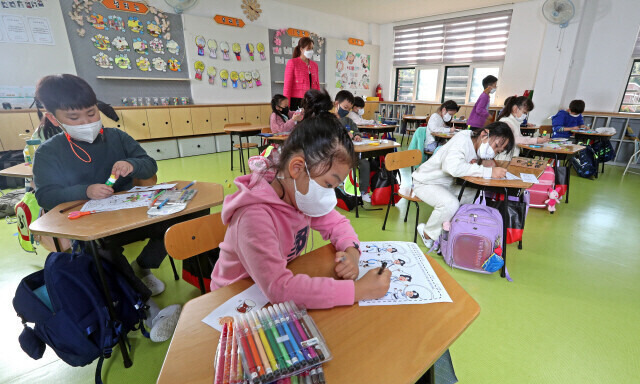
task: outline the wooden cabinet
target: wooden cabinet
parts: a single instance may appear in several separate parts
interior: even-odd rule
[[[212,133],[212,123],[210,111],[208,107],[202,107],[198,108],[191,108],[191,113],[193,133],[194,135],[208,134]]]
[[[212,133],[224,133],[224,126],[229,123],[229,116],[227,107],[210,107],[209,110],[211,119],[212,127]]]
[[[246,106],[245,109],[245,115],[246,119],[244,120],[248,123],[250,123],[253,125],[261,125],[262,122],[261,117],[261,108],[258,104],[253,106]]]
[[[26,140],[31,138],[34,131],[31,119],[28,113],[12,112],[0,114],[0,141],[2,144],[3,150],[23,150],[26,144]]]
[[[375,116],[374,112],[378,110],[379,103],[375,102],[365,102],[365,110],[364,114],[361,118],[368,120],[374,120]]]
[[[228,108],[227,106],[229,118],[229,123],[243,123],[246,121],[245,114],[245,107],[243,106],[229,106]]]
[[[261,124],[264,125],[270,125],[270,117],[272,113],[272,109],[270,104],[268,105],[264,105],[260,106],[261,112]]]
[[[167,138],[173,136],[172,121],[169,111],[170,110],[164,109],[147,109],[147,117],[149,124],[149,132],[151,138]]]
[[[189,136],[193,135],[193,124],[191,116],[191,112],[190,108],[171,108],[169,109],[173,126],[173,136]]]
[[[136,140],[145,140],[150,138],[149,124],[147,118],[147,111],[143,109],[129,109],[127,110],[122,110],[122,121],[124,125],[126,134],[127,133]]]
[[[35,132],[40,125],[41,120],[38,117],[38,116],[37,112],[30,112],[29,115],[32,125],[33,131],[31,132]]]
[[[103,127],[110,128],[115,128],[123,130],[125,130],[124,127],[122,115],[122,111],[116,111],[117,116],[118,114],[119,120],[117,122],[109,118],[101,112],[100,113],[103,126]]]

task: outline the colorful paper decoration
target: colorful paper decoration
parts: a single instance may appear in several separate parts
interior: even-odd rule
[[[241,28],[245,26],[244,20],[221,15],[217,15],[213,18],[217,23]]]
[[[159,54],[164,54],[164,44],[162,40],[163,39],[155,38],[149,43],[149,47],[151,48],[152,52]]]
[[[266,60],[265,51],[265,47],[263,43],[261,42],[259,42],[256,47],[260,55],[262,61]]]
[[[243,90],[247,88],[247,84],[245,79],[244,72],[239,72],[238,76]]]
[[[148,58],[143,56],[141,56],[136,60],[136,64],[138,68],[142,71],[152,71],[151,66],[151,64]]]
[[[178,60],[174,58],[172,58],[168,60],[168,65],[170,70],[176,72],[181,72],[181,62]]]
[[[353,38],[349,38],[348,41],[349,44],[359,46],[364,46],[364,44],[365,44],[363,40]]]
[[[232,47],[232,51],[233,51],[236,57],[237,61],[241,61],[241,54],[240,56],[241,51],[241,47],[239,43],[233,43]]]
[[[207,74],[209,78],[209,83],[213,85],[215,80],[216,72],[217,72],[215,67],[211,66],[207,68]]]
[[[210,39],[207,43],[208,48],[210,51],[209,57],[215,59],[217,58],[217,50],[218,46],[216,40]]]
[[[115,56],[115,63],[119,68],[124,69],[131,69],[131,62],[127,54],[120,54]]]
[[[255,81],[257,87],[261,86],[262,84],[260,80],[260,74],[258,70],[253,70],[252,73],[252,77]]]
[[[167,66],[167,64],[163,58],[159,57],[156,57],[152,59],[152,64],[155,70],[157,71],[166,72]]]
[[[252,76],[251,72],[247,71],[244,75],[245,78],[249,88],[253,88],[253,85]]]
[[[220,43],[220,49],[223,54],[223,60],[230,60],[229,55],[229,44],[225,41],[224,41]]]
[[[121,52],[130,51],[130,47],[125,37],[117,36],[113,39],[112,45],[117,51]]]
[[[238,84],[237,84],[239,77],[238,73],[236,71],[232,71],[230,74],[230,78],[232,81],[232,86],[233,88],[237,88]]]
[[[139,2],[130,1],[126,0],[102,0],[102,5],[109,9],[133,13],[146,14],[149,10],[146,4]]]
[[[109,37],[105,36],[104,37],[102,34],[98,34],[91,38],[92,43],[93,42],[94,46],[100,50],[104,50],[111,51],[111,46]]]
[[[197,48],[197,52],[198,56],[204,56],[204,49],[206,42],[205,38],[204,37],[199,35],[200,36],[196,36],[195,41]]]
[[[108,27],[104,29],[108,30],[111,29],[119,32],[121,31],[125,31],[125,26],[122,17],[115,15],[112,15],[108,16]]]
[[[88,22],[95,28],[99,30],[105,30],[107,27],[105,23],[104,17],[100,14],[92,13],[87,19]]]
[[[246,49],[249,55],[251,61],[254,61],[254,45],[251,43],[247,43],[246,45]]]
[[[204,62],[200,61],[196,61],[194,64],[194,67],[196,71],[195,75],[195,79],[200,80],[202,80],[202,74],[205,68],[205,66]]]
[[[310,35],[309,31],[290,28],[286,31],[289,36],[296,37],[309,37]]]
[[[102,68],[107,69],[113,69],[113,59],[109,56],[102,52],[101,52],[96,55],[91,57],[95,60],[96,65]]]
[[[138,17],[132,16],[128,18],[128,27],[131,31],[133,33],[138,33],[143,34],[144,32],[144,27],[142,23],[138,19]]]
[[[132,43],[134,51],[137,53],[141,54],[148,55],[148,44],[146,40],[142,40],[142,39],[138,37],[133,39],[133,43]]]
[[[160,27],[156,21],[147,21],[147,33],[152,36],[155,37],[159,37],[162,32],[161,28]]]
[[[226,88],[227,86],[227,80],[229,76],[228,70],[224,69],[220,72],[220,77],[222,81],[222,86]]]
[[[180,54],[180,47],[177,42],[173,40],[169,40],[166,45],[167,49],[171,54],[178,55]]]

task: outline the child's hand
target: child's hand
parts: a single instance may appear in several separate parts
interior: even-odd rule
[[[358,262],[359,260],[359,253],[354,247],[354,252],[337,252],[335,259],[336,264],[335,269],[336,275],[340,278],[345,280],[349,279],[354,280],[358,278],[359,272]]]
[[[495,167],[496,165],[495,161],[493,160],[483,160],[482,165],[485,167]]]
[[[358,135],[357,135],[353,137],[353,141],[357,142],[361,142],[362,141],[362,137]]]
[[[103,199],[112,196],[114,192],[113,188],[104,184],[93,184],[87,187],[86,194],[89,199]]]
[[[295,113],[292,117],[293,120],[297,122],[299,122],[303,120],[303,114],[301,113]]]
[[[506,177],[507,170],[505,168],[497,167],[493,167],[492,170],[492,178],[497,179],[502,179]]]
[[[383,297],[388,292],[390,284],[391,272],[389,269],[385,269],[382,274],[378,275],[379,269],[375,268],[366,273],[361,279],[355,282],[355,301],[377,299]]]
[[[549,142],[551,139],[547,137],[540,137],[538,138],[537,139],[537,144],[543,144]]]
[[[111,173],[111,174],[115,175],[116,179],[120,177],[124,177],[129,175],[134,169],[132,164],[126,161],[117,161],[113,166]]]

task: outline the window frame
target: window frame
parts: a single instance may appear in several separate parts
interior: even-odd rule
[[[500,78],[503,70],[503,66],[504,62],[484,62],[480,63],[470,64],[470,73],[466,100],[466,104],[469,105],[473,103],[470,101],[471,93],[470,94],[473,77],[473,73],[476,68],[491,68],[498,67],[498,75],[496,76],[498,79],[498,83],[500,82]],[[495,102],[495,96],[494,99]]]
[[[415,66],[411,67],[394,67],[394,89],[393,100],[394,102],[398,102],[398,75],[400,70],[406,70],[413,69],[415,72],[417,68]],[[414,75],[413,88],[413,92],[411,96],[411,101],[415,101],[415,96],[416,80]]]
[[[618,110],[617,112],[619,113],[623,113],[640,114],[640,112],[625,112],[621,111],[621,109],[624,104],[624,100],[627,89],[631,75],[632,75],[634,67],[636,63],[640,63],[640,56],[636,56],[631,58],[629,67],[628,74],[624,83],[624,84]]]
[[[445,90],[446,86],[446,81],[445,77],[448,68],[457,68],[466,67],[470,71],[472,66],[468,64],[454,64],[452,65],[444,65],[443,70],[442,76],[443,78],[442,85],[440,89],[441,93],[440,94],[440,103],[444,103]],[[467,80],[466,88],[465,93],[465,103],[462,105],[466,105],[468,98],[470,86],[469,85],[471,81]],[[468,79],[470,78],[469,74],[467,74]]]
[[[415,84],[414,89],[413,100],[423,102],[431,102],[436,103],[440,100],[441,96],[442,85],[444,77],[443,74],[443,66],[440,64],[436,65],[415,66],[416,75],[416,78],[413,83]],[[419,72],[422,70],[430,70],[435,69],[439,70],[438,71],[437,81],[436,88],[436,100],[422,100],[417,98],[418,92],[417,94],[418,88]]]

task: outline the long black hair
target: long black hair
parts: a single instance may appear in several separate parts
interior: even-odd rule
[[[280,111],[276,108],[280,103],[283,100],[288,99],[283,95],[279,94],[275,94],[272,99],[271,102],[272,111],[284,121],[287,121],[288,117],[288,115],[286,116]]]
[[[326,90],[322,90],[310,89],[305,94],[302,102],[302,106],[304,110],[304,119],[307,119],[311,117],[320,115],[322,112],[326,112],[330,111],[333,107],[333,103],[331,98]]]
[[[496,119],[498,121],[503,118],[511,115],[513,107],[516,106],[520,108],[526,108],[528,113],[534,109],[534,105],[532,101],[528,97],[522,96],[517,97],[510,97],[506,103],[500,114]]]
[[[494,122],[482,128],[473,131],[471,137],[475,138],[479,137],[482,131],[488,130],[489,134],[489,137],[500,138],[504,138],[507,142],[504,152],[508,153],[512,151],[515,145],[515,139],[512,130],[507,123],[497,121],[499,122]]]

